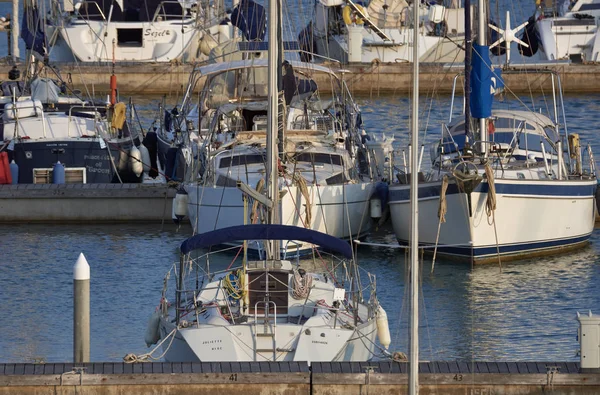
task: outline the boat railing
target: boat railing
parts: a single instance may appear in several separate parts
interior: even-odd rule
[[[105,22],[107,20],[105,15],[102,9],[96,1],[83,1],[77,12],[78,18],[86,20],[100,20]],[[90,10],[95,11],[95,13],[91,13]]]
[[[73,110],[76,109],[81,111],[87,114],[93,111],[93,114],[89,114],[91,119],[93,115],[94,126],[94,130],[96,130],[98,121],[99,107],[93,106],[73,106],[69,108],[68,114],[67,131],[67,136],[70,137],[71,122],[73,115]]]
[[[188,19],[192,15],[186,15],[186,11],[179,1],[172,0],[168,0],[160,3],[156,9],[153,17],[152,22],[158,22],[170,20],[184,19]],[[179,12],[170,11],[169,6],[172,6],[173,10],[177,9]]]

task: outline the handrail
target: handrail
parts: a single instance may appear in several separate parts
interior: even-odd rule
[[[90,15],[95,16],[100,15],[102,18],[103,22],[106,22],[106,17],[103,12],[102,10],[96,1],[83,1],[81,7],[78,9],[77,14],[82,17],[80,18],[86,20],[88,20],[89,19],[85,18],[83,14],[79,11],[84,5],[91,4],[95,5],[99,13],[100,14],[90,14],[88,11],[86,16],[89,18]],[[87,6],[86,8],[86,12],[88,10]]]
[[[96,126],[97,124],[99,111],[97,109],[101,107],[93,106],[87,106],[84,105],[80,106],[71,106],[69,109],[68,113],[67,132],[67,136],[70,137],[70,130],[72,113],[73,109],[84,109],[87,111],[94,111],[94,130],[96,130]]]

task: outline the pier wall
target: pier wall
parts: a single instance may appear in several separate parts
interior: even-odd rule
[[[0,395],[43,394],[85,394],[92,395],[125,394],[223,394],[263,395],[270,394],[295,395],[357,395],[400,394],[407,393],[408,381],[408,363],[380,362],[363,363],[353,362],[313,363],[310,367],[304,362],[159,363],[90,363],[77,366],[70,364],[0,364]],[[600,372],[580,373],[578,363],[552,362],[476,362],[470,363],[448,362],[421,362],[419,368],[420,393],[424,395],[434,394],[455,395],[501,395],[550,393],[554,395],[571,394],[600,394]]]
[[[507,85],[514,94],[538,93],[543,91],[551,94],[551,76],[544,71],[553,70],[560,76],[564,93],[600,93],[600,65],[591,64],[587,65],[552,64],[544,63],[535,68],[531,65],[512,67],[518,73],[503,76]],[[172,63],[133,63],[114,66],[121,95],[155,95],[160,94],[173,95],[182,94],[187,84],[193,65]],[[412,85],[412,66],[408,63],[375,63],[344,65],[345,78],[353,94],[358,95],[384,95],[409,93]],[[83,92],[88,92],[96,97],[110,93],[109,81],[112,68],[109,64],[103,65],[75,64],[66,63],[56,65],[63,79]],[[453,78],[464,69],[458,66],[451,67],[440,64],[420,64],[420,88],[424,95],[428,92],[447,93],[452,92]],[[327,91],[329,85],[323,76],[315,75],[315,79],[321,90]],[[0,79],[5,80],[11,67],[4,65],[0,67]],[[52,73],[47,73],[47,77],[56,78]],[[201,81],[196,88],[201,89],[203,82]]]
[[[61,222],[72,223],[90,223],[147,222],[172,221],[172,202],[177,190],[164,184],[74,184],[20,184],[16,185],[0,185],[0,223],[10,223],[14,222],[29,223],[57,223]]]

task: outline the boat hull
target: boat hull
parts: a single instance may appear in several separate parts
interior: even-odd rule
[[[275,337],[276,351],[255,351],[273,349],[273,338],[260,336],[263,325],[243,324],[227,326],[227,330],[220,326],[203,326],[178,329],[172,342],[170,338],[163,343],[164,359],[168,362],[215,362],[234,361],[238,362],[261,361],[305,361],[309,362],[328,361],[369,361],[376,353],[376,345],[377,329],[375,320],[371,320],[352,330],[341,328],[313,327],[291,324],[277,324],[277,331]],[[162,317],[159,329],[163,340],[176,328]],[[259,336],[254,332],[259,330]]]
[[[285,194],[281,199],[281,224],[306,227],[343,239],[357,238],[370,232],[371,222],[369,215],[369,201],[374,189],[374,182],[341,185],[317,186],[308,186],[308,193],[310,197],[310,214],[306,209],[306,202],[299,188],[294,186],[284,188]],[[189,184],[185,186],[189,196],[188,214],[192,225],[196,233],[201,233],[231,226],[244,225],[244,210],[241,191],[237,188],[231,187],[206,187]],[[291,253],[296,252],[300,254],[311,251],[312,246],[297,246],[283,242],[281,246]],[[249,250],[260,251],[263,243],[251,242],[248,246]],[[248,214],[247,223],[250,223],[251,207]],[[308,220],[311,226],[306,226]]]
[[[34,169],[46,169],[51,170],[56,162],[60,161],[67,169],[80,169],[83,173],[83,183],[103,183],[120,182],[114,167],[118,168],[121,181],[131,183],[141,182],[143,178],[135,176],[130,165],[131,160],[128,154],[133,142],[128,138],[116,140],[109,140],[108,144],[101,144],[98,138],[74,138],[72,139],[23,140],[14,144],[14,149],[9,151],[9,161],[14,159],[19,168],[19,184],[34,184]],[[139,141],[136,137],[135,142],[139,146]],[[39,180],[35,183],[44,182]],[[124,155],[124,160],[120,158]]]
[[[460,192],[455,184],[450,183],[446,196],[447,207],[446,222],[441,224],[438,216],[441,182],[419,183],[419,243],[426,246],[439,245],[436,253],[455,259],[476,263],[497,262],[499,254],[503,260],[522,258],[556,253],[558,249],[572,248],[588,241],[594,226],[594,198],[596,187],[596,180],[576,181],[542,181],[500,180],[495,181],[497,206],[494,213],[487,214],[488,183],[484,181],[469,195]],[[390,186],[390,211],[395,235],[401,244],[408,243],[410,231],[410,206],[409,199],[410,187],[406,185]]]

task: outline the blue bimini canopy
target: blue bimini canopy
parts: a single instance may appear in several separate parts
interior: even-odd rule
[[[253,224],[251,225],[243,225],[224,228],[196,235],[189,238],[182,243],[180,247],[181,253],[186,254],[194,250],[201,248],[207,248],[214,245],[243,240],[290,240],[301,241],[314,244],[330,251],[342,254],[346,258],[352,258],[352,250],[350,244],[338,238],[314,230],[293,226],[279,225]]]

